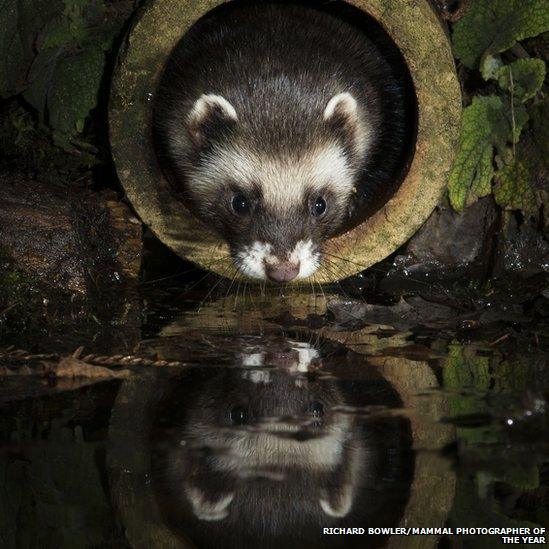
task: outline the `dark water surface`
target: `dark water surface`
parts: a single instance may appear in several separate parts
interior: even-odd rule
[[[527,528],[532,532],[549,527],[549,437],[547,404],[549,376],[543,344],[544,326],[500,324],[487,333],[429,327],[393,328],[389,324],[358,323],[326,311],[327,296],[296,292],[229,297],[200,304],[179,288],[146,291],[141,297],[139,319],[131,332],[113,321],[109,338],[81,332],[36,342],[33,350],[66,354],[80,345],[103,354],[123,354],[176,364],[130,367],[131,375],[121,380],[56,379],[41,375],[23,375],[15,358],[8,366],[13,375],[0,377],[0,546],[4,548],[201,547],[272,548],[343,547],[499,547],[502,535],[457,536],[456,528]],[[368,528],[447,528],[446,534],[414,536],[370,535]],[[324,528],[365,528],[364,534],[347,535],[326,534]]]

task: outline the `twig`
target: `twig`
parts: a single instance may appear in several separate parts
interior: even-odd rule
[[[489,346],[494,346],[499,343],[507,339],[510,335],[510,333],[507,333],[502,336],[493,341],[494,342],[489,343]]]

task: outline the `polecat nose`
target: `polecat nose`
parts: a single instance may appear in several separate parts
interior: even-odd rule
[[[281,261],[283,262],[271,263],[265,263],[265,271],[268,278],[275,282],[287,282],[293,280],[298,275],[300,268],[299,263],[292,263],[288,261]]]

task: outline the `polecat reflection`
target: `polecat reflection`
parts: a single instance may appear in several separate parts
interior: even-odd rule
[[[399,397],[388,383],[377,374],[366,371],[363,379],[344,382],[311,371],[310,366],[319,361],[316,350],[304,344],[290,344],[277,356],[276,349],[252,350],[241,355],[239,368],[195,368],[170,383],[158,412],[156,424],[158,429],[153,439],[153,476],[159,504],[170,529],[188,537],[200,547],[294,547],[352,545],[365,540],[322,535],[322,526],[393,526],[398,524],[408,499],[413,467],[409,423],[402,418],[390,417],[366,420],[352,414],[337,412],[336,406],[400,405]]]

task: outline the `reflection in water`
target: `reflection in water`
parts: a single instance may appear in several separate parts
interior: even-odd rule
[[[165,383],[156,412],[152,443],[152,471],[156,496],[164,518],[172,531],[202,547],[304,547],[364,545],[364,537],[322,536],[322,528],[335,526],[358,527],[398,526],[409,497],[414,465],[409,421],[401,417],[382,417],[366,414],[369,406],[401,407],[399,396],[389,383],[373,369],[365,368],[359,379],[342,379],[324,373],[329,357],[323,360],[316,349],[305,343],[282,340],[244,347],[232,366],[191,368]],[[361,409],[363,413],[349,413],[349,407]]]

